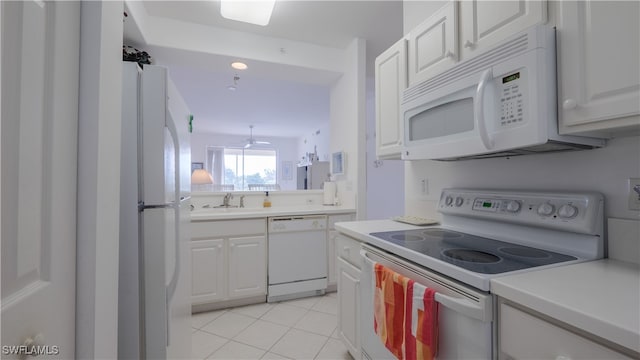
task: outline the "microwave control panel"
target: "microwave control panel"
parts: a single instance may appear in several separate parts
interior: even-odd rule
[[[524,100],[525,98],[524,93],[526,86],[525,87],[524,71],[520,70],[495,79],[498,83],[500,90],[501,113],[499,121],[500,127],[506,127],[520,124],[524,122],[525,106]]]

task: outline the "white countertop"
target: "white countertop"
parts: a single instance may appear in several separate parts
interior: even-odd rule
[[[421,228],[413,225],[401,223],[390,220],[368,220],[366,221],[342,222],[335,223],[335,226],[337,230],[357,240],[364,242],[371,238],[370,233],[390,231],[409,230]]]
[[[634,264],[608,259],[600,260],[497,278],[491,280],[491,288],[493,293],[595,335],[640,353],[640,267]]]
[[[340,206],[304,206],[296,206],[261,208],[218,208],[200,209],[191,211],[191,221],[198,221],[221,220],[238,219],[259,218],[279,216],[298,215],[327,214],[355,213],[355,209],[350,207]]]

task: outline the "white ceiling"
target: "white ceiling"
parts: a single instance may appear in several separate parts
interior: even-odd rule
[[[248,61],[249,69],[244,71],[235,71],[229,67],[232,57],[181,51],[156,45],[144,47],[159,64],[168,66],[173,79],[195,117],[194,129],[206,132],[234,134],[248,134],[248,125],[255,124],[254,135],[267,136],[299,137],[327,123],[329,119],[329,84],[337,78],[336,74],[278,64],[254,61]],[[402,36],[402,1],[287,1],[277,0],[269,26],[264,27],[223,19],[219,13],[219,1],[149,1],[143,3],[147,16],[158,17],[247,33],[308,43],[344,50],[356,37],[366,39],[368,76],[373,76],[373,59]],[[140,46],[140,32],[128,18],[125,22],[125,41]],[[227,86],[232,84],[235,72],[240,76],[236,91],[228,91]]]

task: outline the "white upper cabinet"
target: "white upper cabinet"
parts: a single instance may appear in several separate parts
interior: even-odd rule
[[[559,115],[559,129],[562,134],[591,132],[596,135],[606,136],[628,132],[632,126],[637,132],[640,127],[640,76],[640,1],[561,1],[559,7],[557,42],[559,95],[558,99]]]
[[[400,102],[402,97],[402,93],[407,86],[407,78],[406,55],[407,48],[405,39],[403,38],[376,58],[375,65],[375,85],[376,107],[376,154],[378,158],[388,159],[391,158],[400,158],[403,133],[403,122],[400,118]]]
[[[458,5],[456,1],[451,1],[437,11],[430,17],[415,28],[409,34],[409,41],[408,50],[409,56],[408,61],[409,71],[408,69],[409,86],[419,83],[432,77],[440,73],[454,65],[458,59]]]
[[[470,0],[460,2],[460,23],[461,35],[460,44],[462,61],[467,59],[486,49],[510,36],[537,24],[545,23],[547,19],[547,1],[516,0],[508,1],[492,1]]]

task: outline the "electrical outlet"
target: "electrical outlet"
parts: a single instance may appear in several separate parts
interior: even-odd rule
[[[629,178],[628,195],[628,206],[629,210],[640,210],[640,178]]]
[[[425,178],[421,180],[420,185],[421,193],[424,197],[425,196],[429,195],[429,180],[426,178]]]

